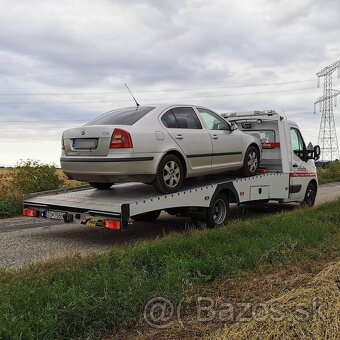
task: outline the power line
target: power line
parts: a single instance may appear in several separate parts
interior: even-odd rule
[[[51,120],[44,121],[38,120],[0,120],[0,123],[11,124],[18,124],[16,123],[24,124],[22,123],[29,124],[44,124],[65,123],[82,123],[90,121],[94,117],[89,117],[91,118],[85,118],[80,120],[72,119]],[[313,112],[313,111],[312,107],[303,107],[299,108],[286,108],[283,110],[288,111],[292,111],[288,114],[290,115],[294,114],[295,110],[299,114],[309,114]],[[310,109],[309,111],[303,111],[301,110],[305,110],[305,108]]]
[[[164,101],[164,100],[168,101],[188,99],[207,98],[227,97],[238,96],[250,95],[263,94],[275,93],[290,92],[310,90],[315,90],[315,87],[310,87],[306,88],[286,89],[267,91],[262,91],[243,93],[226,94],[208,95],[204,95],[187,97],[171,98],[167,99],[153,98],[144,99],[143,101],[160,101],[158,100]],[[94,103],[98,104],[107,103],[124,103],[131,102],[131,100],[126,100],[113,99],[109,100],[85,101],[50,101],[28,102],[0,102],[0,105],[19,105],[52,104],[85,104]]]
[[[308,80],[299,80],[282,82],[268,83],[259,84],[259,83],[246,84],[242,84],[233,86],[227,86],[223,85],[206,87],[181,88],[171,88],[156,90],[134,90],[134,93],[152,93],[167,92],[190,91],[200,90],[217,89],[232,88],[255,87],[282,85],[298,83],[314,82],[315,80],[310,79]],[[0,93],[0,96],[54,96],[77,95],[102,95],[125,94],[125,92],[110,92],[104,91],[106,92],[34,92],[36,93],[30,92],[23,92],[15,93],[9,92],[5,93],[5,92]]]

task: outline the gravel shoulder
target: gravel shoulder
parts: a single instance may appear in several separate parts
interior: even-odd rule
[[[94,229],[77,225],[71,225],[21,217],[0,220],[0,267],[9,268],[19,268],[33,263],[76,254],[81,255],[98,253],[140,240],[157,238],[174,231],[181,232],[191,227],[189,219],[183,218],[176,218],[163,213],[156,223],[135,223],[125,232],[114,232],[100,228]],[[289,211],[296,208],[296,204],[269,204],[265,206],[251,207],[231,207],[231,219],[246,218],[255,218],[270,213],[284,211]],[[317,198],[317,204],[333,201],[340,197],[340,183],[331,183],[320,186]]]

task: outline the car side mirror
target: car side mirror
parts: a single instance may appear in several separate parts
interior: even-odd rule
[[[230,125],[230,130],[233,131],[238,129],[238,127],[236,123],[235,122],[231,122]]]

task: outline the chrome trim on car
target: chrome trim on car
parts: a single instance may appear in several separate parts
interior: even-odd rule
[[[242,152],[227,152],[225,153],[214,153],[204,154],[200,154],[186,155],[187,158],[191,158],[204,157],[219,156],[230,155],[235,155],[242,154]]]

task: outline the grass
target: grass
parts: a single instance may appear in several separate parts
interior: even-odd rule
[[[332,182],[336,182],[340,181],[340,163],[339,161],[335,161],[331,163],[325,168],[318,168],[318,176],[319,184],[324,184]]]
[[[302,210],[265,217],[260,219],[235,222],[222,228],[211,230],[195,230],[179,234],[174,234],[159,240],[138,243],[114,250],[106,254],[85,258],[75,257],[39,265],[16,271],[4,271],[0,273],[0,338],[19,338],[21,333],[27,338],[60,338],[97,337],[107,329],[112,330],[133,326],[141,318],[143,306],[150,297],[165,296],[176,301],[192,293],[191,287],[205,286],[217,281],[232,277],[237,277],[263,266],[275,266],[281,263],[288,263],[306,256],[328,250],[340,252],[340,200],[314,209]]]

